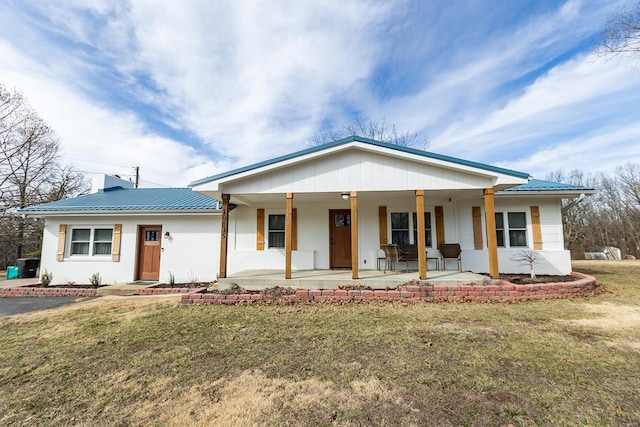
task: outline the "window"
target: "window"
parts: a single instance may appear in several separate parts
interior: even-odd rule
[[[425,212],[424,215],[425,233],[425,237],[426,247],[432,247],[432,238],[431,221],[431,217],[430,212]],[[417,237],[417,214],[413,212],[413,216],[414,232],[413,231],[414,238],[414,242],[416,245],[418,240]]]
[[[391,215],[391,243],[402,245],[417,244],[417,215],[414,211],[410,217],[409,212],[393,212]],[[425,222],[425,241],[427,247],[432,247],[432,235],[431,216],[430,212],[424,212]]]
[[[511,212],[507,213],[507,223],[505,228],[504,213],[500,212],[495,212],[496,224],[496,228],[497,246],[502,247],[506,247],[505,235],[508,233],[509,241],[509,247],[527,247],[526,234],[526,214],[523,212]]]
[[[91,256],[111,255],[112,250],[113,230],[112,228],[73,228],[71,234],[70,255]]]
[[[495,213],[496,230],[497,246],[500,247],[504,247],[505,245],[504,232],[504,220],[503,213],[499,212]]]
[[[351,223],[350,221],[351,217],[350,213],[345,215],[335,215],[335,226],[336,228],[343,227],[350,227]]]
[[[91,229],[72,229],[71,246],[71,255],[89,255]]]
[[[508,212],[509,235],[510,247],[527,247],[526,236],[526,214],[523,212]]]
[[[410,244],[409,233],[409,216],[407,212],[403,212],[401,213],[391,213],[391,219],[392,241],[393,244],[400,244],[398,245]]]
[[[268,220],[268,248],[285,248],[285,215],[278,214],[276,215],[269,215]]]

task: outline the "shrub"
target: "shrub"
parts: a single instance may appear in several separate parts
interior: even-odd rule
[[[100,286],[102,281],[102,277],[100,276],[99,272],[95,272],[90,278],[90,283],[95,286]]]
[[[41,276],[41,283],[43,287],[48,287],[51,282],[53,278],[53,273],[48,272],[46,268]]]

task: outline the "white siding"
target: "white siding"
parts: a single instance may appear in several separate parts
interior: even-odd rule
[[[187,282],[191,280],[210,281],[215,279],[219,266],[220,216],[149,216],[147,217],[110,217],[80,218],[75,217],[47,219],[43,236],[41,272],[47,271],[54,274],[52,284],[79,283],[88,283],[92,273],[98,273],[102,276],[104,284],[125,283],[133,281],[136,269],[137,233],[138,225],[162,225],[163,232],[170,231],[171,239],[162,238],[162,248],[160,268],[160,281],[167,282],[170,272],[174,274],[176,282]],[[65,253],[65,259],[61,262],[56,261],[56,256],[58,241],[58,232],[60,223],[70,226],[111,226],[122,223],[121,255],[120,262],[112,262],[110,256],[100,260],[90,258],[70,257]],[[68,232],[67,239],[71,238]]]
[[[571,272],[570,253],[564,249],[563,230],[561,216],[560,203],[558,199],[546,198],[531,199],[522,197],[509,199],[502,197],[495,197],[495,212],[525,212],[527,221],[527,244],[529,249],[533,249],[533,234],[530,207],[539,205],[543,247],[542,251],[538,251],[539,257],[535,267],[538,274],[567,274]],[[484,201],[482,197],[478,197],[458,202],[456,211],[459,219],[459,242],[463,250],[463,269],[477,272],[488,272],[488,260]],[[499,269],[501,273],[529,273],[529,266],[516,261],[512,259],[525,248],[498,248],[499,262]],[[472,206],[480,206],[482,214],[483,240],[483,246],[485,250],[474,250],[474,242],[472,218]]]
[[[493,186],[494,178],[488,174],[484,176],[472,173],[394,157],[387,157],[376,153],[357,150],[353,150],[328,156],[313,159],[303,163],[264,173],[233,182],[224,184],[224,192],[231,194],[259,194],[292,192],[297,193],[355,191],[398,191],[410,189],[480,189]]]

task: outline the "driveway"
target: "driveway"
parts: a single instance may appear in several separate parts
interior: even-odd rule
[[[75,297],[13,297],[9,298],[0,298],[0,316],[6,316],[34,311],[43,310],[67,305],[75,302],[79,298]]]

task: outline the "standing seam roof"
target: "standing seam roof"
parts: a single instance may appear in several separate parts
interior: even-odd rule
[[[172,211],[217,210],[218,204],[216,200],[187,188],[151,189],[125,189],[121,187],[114,187],[95,193],[34,206],[23,208],[19,212],[78,211],[111,211],[115,210],[124,211]]]

